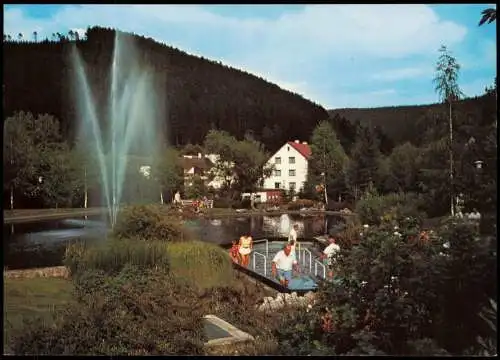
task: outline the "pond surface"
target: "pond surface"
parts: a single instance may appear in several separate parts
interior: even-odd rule
[[[3,230],[3,245],[4,267],[11,269],[18,269],[38,267],[57,266],[61,265],[65,250],[68,244],[78,241],[91,242],[105,241],[108,230],[105,223],[95,216],[87,219],[82,218],[4,225]],[[326,230],[342,221],[339,217],[322,215],[308,216],[283,214],[271,216],[248,216],[207,219],[199,219],[186,221],[186,226],[194,231],[201,240],[222,245],[227,245],[244,234],[250,233],[255,239],[262,238],[280,238],[287,237],[290,229],[293,224],[297,223],[299,227],[298,237],[304,239],[311,239],[316,236],[325,234]]]

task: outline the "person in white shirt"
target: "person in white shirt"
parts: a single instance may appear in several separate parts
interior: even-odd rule
[[[297,232],[299,228],[298,224],[294,224],[291,229],[289,235],[288,240],[289,244],[293,247],[291,248],[292,254],[295,258],[296,256],[296,248],[298,244],[297,237],[298,237],[298,233]]]
[[[174,205],[181,205],[182,201],[181,200],[181,196],[179,191],[177,191],[174,196]]]
[[[297,232],[299,228],[298,224],[294,224],[291,229],[289,233],[288,240],[289,241],[293,241],[297,242],[297,238],[298,236]]]
[[[324,262],[324,264],[328,266],[330,268],[329,275],[331,277],[333,277],[333,272],[332,267],[335,260],[335,256],[340,252],[340,247],[336,242],[335,238],[331,236],[329,238],[329,244],[323,251],[322,258]]]
[[[289,283],[291,282],[293,269],[297,270],[297,262],[294,257],[291,253],[291,244],[286,244],[284,249],[279,251],[275,256],[272,261],[272,273],[275,278],[277,275],[280,282],[282,286],[288,287]]]

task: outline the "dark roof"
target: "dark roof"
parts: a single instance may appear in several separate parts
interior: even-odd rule
[[[197,158],[199,157],[188,158],[182,157],[181,162],[182,165],[184,170],[188,170],[192,168],[197,168],[201,170],[207,170],[211,169],[214,165],[208,158]]]
[[[288,141],[288,144],[298,151],[298,152],[308,160],[312,153],[310,146],[308,144],[298,143],[297,143],[293,141]]]

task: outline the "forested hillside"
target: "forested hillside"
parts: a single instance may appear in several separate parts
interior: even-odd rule
[[[387,135],[394,146],[408,141],[418,146],[421,145],[424,140],[422,136],[426,129],[440,119],[446,119],[448,108],[446,104],[431,104],[429,105],[419,105],[371,108],[355,108],[335,109],[329,110],[330,118],[334,120],[336,117],[344,118],[354,124],[356,123],[369,124],[380,129],[382,133]],[[455,106],[455,117],[482,119],[487,122],[490,116],[484,114],[495,114],[496,99],[493,93],[489,93],[479,97],[469,98],[458,102]]]
[[[156,78],[165,79],[165,113],[166,135],[172,145],[183,145],[189,143],[201,143],[208,130],[213,128],[227,131],[241,139],[247,131],[263,142],[269,150],[273,150],[289,139],[306,139],[310,135],[317,122],[328,117],[326,110],[314,103],[251,74],[225,66],[221,63],[194,56],[144,37],[129,35],[136,44],[140,60],[153,69]],[[94,27],[88,30],[85,40],[60,37],[59,41],[28,42],[24,41],[14,42],[4,36],[4,118],[19,110],[52,114],[60,119],[66,137],[72,139],[75,133],[75,105],[72,96],[72,71],[69,54],[75,43],[90,70],[90,81],[93,85],[94,97],[104,103],[106,99],[114,40],[114,30]]]

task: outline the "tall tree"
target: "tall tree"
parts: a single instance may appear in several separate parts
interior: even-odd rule
[[[152,168],[152,177],[160,184],[161,200],[163,203],[164,195],[165,193],[167,196],[167,200],[171,199],[176,191],[180,190],[183,186],[183,169],[180,162],[180,154],[175,148],[167,148],[155,161]]]
[[[348,183],[350,188],[354,192],[354,196],[357,197],[358,190],[365,191],[372,185],[379,183],[379,170],[381,158],[381,154],[379,148],[379,141],[373,129],[369,126],[358,125],[357,134],[357,138],[352,150],[350,159],[348,163],[347,172]]]
[[[185,189],[185,194],[186,198],[191,199],[198,199],[201,197],[206,194],[207,189],[204,181],[199,174],[195,174],[192,179],[192,181]]]
[[[236,193],[241,192],[250,192],[255,190],[260,184],[265,177],[270,175],[272,171],[272,167],[265,164],[269,157],[261,143],[255,140],[247,139],[239,141],[228,133],[224,131],[210,130],[206,136],[204,146],[208,152],[219,155],[219,159],[216,161],[215,165],[217,172],[217,176],[226,179],[226,187],[231,184]],[[234,183],[231,182],[234,177]]]
[[[481,26],[486,23],[490,24],[491,23],[495,21],[496,21],[496,9],[494,8],[489,8],[482,11],[482,16],[479,22],[478,26]]]
[[[33,31],[33,37],[35,42],[37,42],[37,35],[38,35],[37,31]]]
[[[335,195],[340,196],[343,192],[345,188],[345,165],[347,161],[347,156],[330,122],[325,120],[320,122],[314,130],[311,139],[311,152],[312,154],[308,169],[308,181],[314,183],[324,182],[325,188],[325,203],[328,203],[328,195],[335,197]]]
[[[103,186],[101,179],[100,167],[95,165],[98,164],[97,154],[92,142],[79,138],[72,150],[72,154],[73,160],[77,166],[76,170],[78,182],[78,190],[83,197],[83,207],[88,209],[89,203],[89,194],[99,186]]]
[[[435,89],[443,103],[447,104],[449,112],[449,175],[451,196],[450,205],[450,210],[452,217],[455,213],[455,196],[453,179],[454,175],[453,161],[453,126],[452,109],[453,103],[462,98],[464,94],[459,88],[458,81],[460,66],[456,60],[444,45],[439,50],[440,54],[436,66],[436,74],[433,80],[435,84]]]
[[[71,207],[73,203],[73,199],[78,195],[79,189],[78,166],[67,144],[64,142],[46,149],[40,157],[38,162],[39,172],[41,174],[38,178],[38,183],[34,184],[29,187],[33,195],[37,195],[42,200],[44,205],[57,208],[61,206],[66,207]]]
[[[59,121],[50,115],[40,115],[36,118],[30,113],[18,112],[4,121],[4,190],[8,189],[10,193],[10,206],[14,209],[14,194],[19,193],[29,197],[41,197],[51,205],[59,205],[61,197],[68,194],[67,188],[60,183],[64,177],[71,178],[70,172],[69,147],[63,142],[59,126]]]
[[[420,150],[407,141],[405,144],[395,147],[389,157],[389,173],[391,181],[390,181],[393,186],[391,190],[396,191],[412,192],[417,190],[417,179],[419,168],[418,162],[420,154]]]

